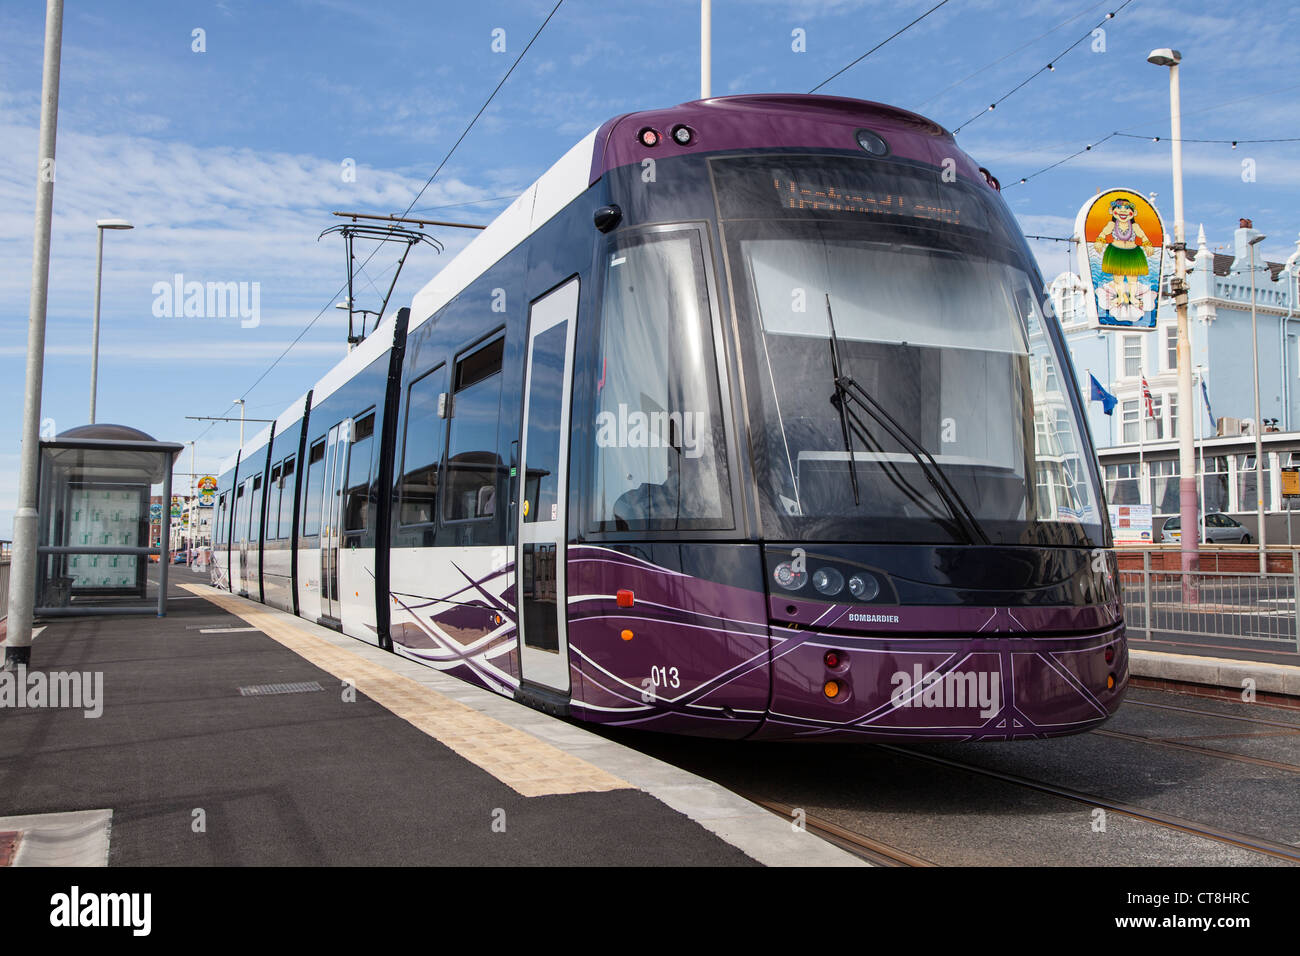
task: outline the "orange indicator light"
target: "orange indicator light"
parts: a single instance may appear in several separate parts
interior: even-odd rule
[[[620,636],[623,641],[630,641],[633,639],[634,635],[632,631],[628,629],[621,630]]]
[[[840,686],[837,681],[832,680],[825,683],[824,688],[824,693],[827,698],[833,699],[839,695],[840,691]]]

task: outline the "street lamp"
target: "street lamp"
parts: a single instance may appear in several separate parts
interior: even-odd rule
[[[1175,274],[1172,284],[1178,328],[1177,345],[1178,403],[1183,421],[1179,433],[1179,473],[1181,545],[1184,597],[1189,602],[1196,602],[1193,573],[1197,570],[1199,562],[1199,535],[1186,533],[1198,527],[1198,504],[1193,430],[1186,423],[1193,404],[1190,343],[1187,310],[1187,294],[1183,198],[1179,72],[1181,54],[1174,49],[1163,48],[1150,51],[1147,60],[1152,64],[1170,68],[1171,136],[1173,173]]]
[[[104,230],[129,230],[134,227],[129,221],[122,219],[102,219],[97,221],[97,256],[96,285],[92,341],[92,358],[90,384],[89,423],[95,425],[96,417],[97,371],[99,343],[103,240]]]
[[[244,426],[245,406],[246,402],[243,398],[232,400],[232,404],[238,404],[240,407],[240,434],[239,447],[242,452],[244,441]]]
[[[1264,496],[1262,445],[1259,386],[1259,368],[1257,342],[1255,256],[1256,246],[1267,237],[1261,234],[1248,240],[1250,253],[1251,291],[1252,356],[1254,377],[1254,405],[1255,463],[1256,481],[1259,565],[1261,577],[1266,573],[1266,531],[1263,494]]]

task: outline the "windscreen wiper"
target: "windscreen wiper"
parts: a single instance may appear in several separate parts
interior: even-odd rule
[[[838,342],[828,293],[826,299],[831,342],[833,373],[835,377],[835,403],[839,409],[849,452],[850,470],[856,502],[858,486],[853,452],[848,435],[850,430],[869,445],[869,433],[862,419],[847,408],[846,399],[867,413],[882,427],[916,460],[927,480],[960,526],[971,543],[991,543],[971,511],[931,454],[867,392],[852,377],[842,374],[838,356]]]
[[[859,487],[856,470],[855,455],[850,436],[847,409],[842,401],[834,401],[839,413],[843,437],[847,454],[855,507],[860,504]],[[826,303],[831,332],[830,341],[832,371],[836,385],[836,397],[840,394],[839,383],[842,376],[838,351],[838,342],[831,313],[829,293],[825,293]]]

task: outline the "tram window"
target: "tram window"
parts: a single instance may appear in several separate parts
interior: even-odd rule
[[[260,475],[253,478],[252,495],[249,513],[249,541],[255,541],[260,540],[262,536],[262,479]]]
[[[705,286],[704,262],[698,233],[693,230],[653,235],[606,251],[594,444],[591,449],[593,482],[590,517],[592,531],[728,528],[733,526],[726,451],[710,311]]]
[[[439,398],[445,378],[442,365],[412,383],[409,389],[403,444],[403,468],[399,491],[399,525],[427,524],[435,520],[438,491],[438,475],[444,426],[438,415]]]
[[[288,538],[292,533],[292,521],[295,487],[294,481],[296,456],[289,456],[284,460],[281,477],[281,495],[279,503],[279,537]]]
[[[225,535],[227,511],[227,495],[224,493],[219,496],[217,512],[217,517],[214,541],[219,542],[225,542]]]
[[[235,533],[234,540],[236,544],[246,540],[247,524],[246,518],[247,514],[246,505],[247,499],[245,494],[248,483],[247,480],[237,488],[236,493],[234,511],[234,524],[233,529]]]
[[[311,446],[307,471],[307,481],[306,490],[303,496],[303,508],[301,526],[303,535],[318,535],[320,530],[320,500],[323,493],[325,477],[323,463],[325,455],[325,442],[324,438]]]
[[[489,518],[495,514],[496,489],[503,465],[496,452],[500,405],[502,360],[505,339],[499,338],[457,361],[450,430],[448,439],[447,476],[442,515],[449,521]]]
[[[348,531],[366,530],[369,522],[368,518],[370,494],[369,480],[375,420],[376,415],[372,412],[355,422],[351,447],[349,454],[346,489],[344,529]]]
[[[278,462],[272,469],[267,497],[266,530],[266,536],[268,540],[279,538],[279,509],[282,490],[281,474],[282,464]]]

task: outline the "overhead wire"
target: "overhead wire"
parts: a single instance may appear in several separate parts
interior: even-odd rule
[[[948,3],[950,0],[941,0],[941,2],[932,7],[890,36],[808,91],[812,94],[869,56]]]
[[[1055,64],[1080,44],[1092,37],[1096,31],[1135,0],[1125,0],[1114,11],[1108,12],[1104,18],[1053,58],[1044,66],[1035,71],[1014,87],[995,100],[985,109],[974,115],[952,131],[954,135],[983,115],[995,110],[997,106],[1013,95],[1042,73],[1055,71]]]
[[[400,216],[407,216],[421,197],[441,171],[485,111],[541,33],[549,23],[565,0],[558,0],[552,9],[452,146]],[[280,354],[242,394],[241,399],[246,398],[284,358],[331,307],[348,286],[345,281],[331,299],[307,324]],[[377,244],[360,266],[362,272],[379,249]],[[212,422],[195,440],[196,442],[209,432],[216,423]],[[227,408],[227,413],[237,405],[239,401],[232,401]]]
[[[1029,47],[1096,9],[1104,4],[1107,0],[1102,0],[1057,24],[1047,31],[960,79],[950,84],[919,104],[917,108],[918,112],[930,103],[935,101],[946,93]]]

